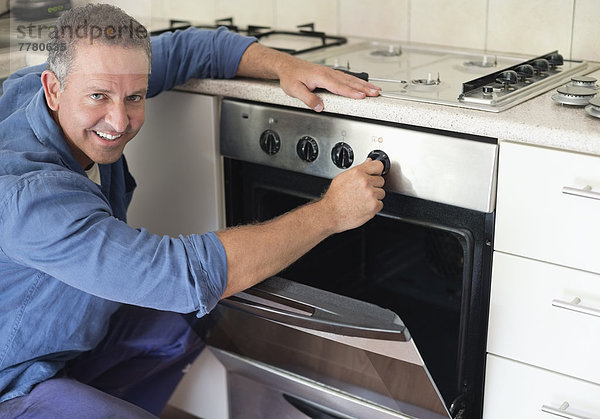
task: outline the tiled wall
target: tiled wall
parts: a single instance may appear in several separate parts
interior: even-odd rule
[[[244,26],[250,23],[280,28],[293,28],[299,24],[314,22],[317,30],[323,30],[337,34],[379,38],[507,52],[541,54],[557,49],[567,58],[600,61],[600,0],[351,0],[146,0],[151,6],[153,16],[191,19],[208,23],[220,18],[233,16],[237,25]],[[139,4],[136,0],[115,1],[125,9],[128,3]]]

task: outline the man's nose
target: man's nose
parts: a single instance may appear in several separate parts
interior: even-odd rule
[[[129,118],[126,107],[124,103],[113,103],[110,107],[105,118],[106,122],[117,132],[121,133],[125,131],[129,124]]]

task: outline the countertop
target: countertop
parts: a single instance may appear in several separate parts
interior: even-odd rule
[[[317,93],[323,100],[326,112],[443,130],[465,133],[583,153],[595,155],[600,155],[600,119],[591,116],[581,107],[564,106],[555,103],[550,97],[556,92],[552,90],[505,111],[497,113],[446,106],[429,104],[383,97],[368,98],[361,100],[350,99],[325,92]],[[278,82],[246,79],[220,80],[206,79],[202,80],[194,79],[176,89],[180,90],[301,108],[307,108],[302,102],[286,95],[279,87]],[[600,69],[588,74],[600,80]]]

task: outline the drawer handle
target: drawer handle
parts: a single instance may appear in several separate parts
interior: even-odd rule
[[[579,189],[579,188],[568,187],[566,186],[562,188],[562,193],[565,194],[577,196],[591,199],[600,200],[600,193],[592,191],[592,186],[588,185],[583,188]]]
[[[600,310],[589,307],[581,306],[580,304],[581,300],[579,297],[575,297],[572,301],[569,302],[555,299],[552,302],[552,306],[569,310],[598,317],[600,317]]]
[[[565,401],[558,409],[550,406],[544,405],[541,408],[542,412],[549,413],[553,415],[565,418],[572,419],[591,419],[591,418],[566,412],[566,410],[569,406],[569,403]]]

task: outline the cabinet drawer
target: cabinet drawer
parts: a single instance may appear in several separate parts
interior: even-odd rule
[[[541,418],[548,419],[563,417],[584,418],[600,418],[600,386],[524,364],[494,356],[489,354],[487,358],[484,403],[484,419],[521,419]],[[564,414],[560,414],[560,408],[566,401],[569,405]],[[542,406],[551,412],[542,411]],[[578,415],[569,417],[565,414]]]
[[[600,384],[600,363],[598,359],[600,352],[600,275],[590,273],[496,252],[494,256],[488,337],[488,352]],[[563,305],[560,301],[568,303],[577,297],[582,301],[576,305]],[[585,311],[584,307],[592,310],[587,313],[573,310]],[[567,308],[556,307],[560,304]]]
[[[600,157],[573,153],[504,142],[500,146],[495,249],[507,252],[589,271],[600,273],[600,179]],[[591,187],[591,191],[584,191],[586,187]]]

